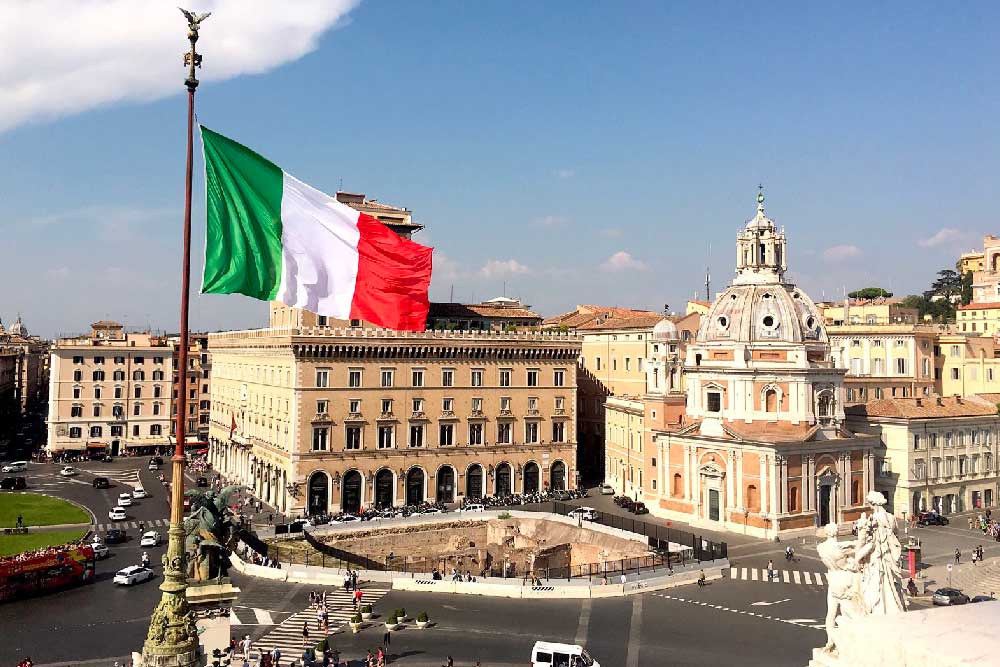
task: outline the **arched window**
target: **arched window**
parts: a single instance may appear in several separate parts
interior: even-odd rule
[[[746,487],[746,508],[752,512],[759,512],[760,508],[760,499],[757,485],[751,484]]]
[[[778,395],[775,389],[771,388],[766,390],[764,396],[765,411],[769,413],[778,413]]]
[[[788,488],[788,505],[787,512],[797,512],[800,510],[799,503],[799,491],[798,487],[792,486]]]
[[[683,496],[683,479],[681,473],[675,473],[673,476],[672,491],[672,495],[676,497]]]

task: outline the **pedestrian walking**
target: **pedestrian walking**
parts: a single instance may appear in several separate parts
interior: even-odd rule
[[[244,639],[241,643],[244,657],[248,658],[251,656],[252,646],[252,642],[250,638],[250,635],[246,635]]]
[[[274,667],[280,667],[281,652],[276,646],[272,652],[272,658]]]
[[[387,630],[384,633],[382,641],[382,645],[387,651],[391,644],[391,632]]]
[[[356,591],[358,590],[358,575],[357,571],[352,571],[351,576],[351,582],[353,590]]]
[[[303,642],[304,644],[308,644],[309,638],[309,631],[307,622],[304,622],[302,630]]]
[[[772,581],[774,575],[774,571],[773,560],[769,560],[767,567],[767,575],[768,581]]]
[[[956,547],[954,557],[955,555],[955,563],[957,566],[960,562],[960,556],[961,558],[960,550]]]
[[[360,590],[356,589],[353,596],[353,600],[355,609],[357,609],[361,603],[363,592]]]
[[[350,568],[346,571],[345,571],[343,583],[343,589],[345,592],[349,590],[351,580],[350,573]]]

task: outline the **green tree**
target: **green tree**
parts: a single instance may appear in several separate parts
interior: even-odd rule
[[[872,300],[879,298],[888,298],[893,296],[893,293],[880,287],[867,287],[848,293],[848,297],[853,299]]]
[[[967,271],[962,275],[961,282],[961,301],[962,305],[966,305],[972,302],[973,296],[972,284],[973,282],[973,272]]]

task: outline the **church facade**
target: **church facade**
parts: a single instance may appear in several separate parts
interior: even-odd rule
[[[824,524],[851,522],[863,512],[865,494],[874,487],[876,437],[851,433],[845,426],[845,369],[836,368],[821,314],[809,296],[785,279],[787,258],[785,234],[764,214],[763,195],[759,195],[757,212],[737,237],[736,278],[716,299],[702,319],[696,338],[687,348],[684,361],[686,404],[683,415],[652,430],[648,465],[657,482],[645,495],[652,514],[710,528],[768,537],[810,533]]]

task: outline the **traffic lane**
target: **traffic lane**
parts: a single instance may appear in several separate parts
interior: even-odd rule
[[[634,596],[627,598],[613,598],[583,602],[579,622],[575,635],[568,635],[562,642],[583,645],[602,665],[626,665],[629,649],[629,639],[632,634],[633,607],[642,596]],[[654,659],[651,653],[648,657],[644,649],[641,655]],[[630,649],[635,651],[636,647]]]

